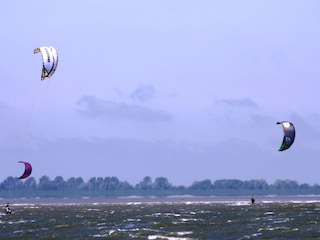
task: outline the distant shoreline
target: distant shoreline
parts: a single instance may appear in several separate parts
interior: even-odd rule
[[[0,202],[3,204],[9,202],[14,205],[61,205],[84,204],[124,204],[161,203],[184,203],[188,204],[197,203],[213,203],[220,204],[227,203],[234,204],[238,203],[245,204],[250,204],[250,196],[200,196],[181,195],[177,196],[165,196],[167,197],[151,196],[146,197],[138,196],[116,197],[90,197],[68,198],[39,197],[29,198],[0,198]],[[315,203],[320,202],[320,195],[272,195],[268,196],[259,196],[255,197],[257,204],[262,203]]]

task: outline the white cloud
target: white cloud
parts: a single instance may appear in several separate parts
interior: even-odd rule
[[[117,102],[99,99],[93,96],[83,96],[76,104],[81,108],[77,111],[81,114],[89,118],[94,118],[114,120],[130,120],[148,122],[156,122],[158,121],[163,122],[172,121],[172,115],[167,112],[159,110],[154,110],[144,107],[137,105],[131,105],[123,102],[119,103]]]
[[[221,105],[223,105],[233,107],[244,107],[253,108],[257,108],[258,106],[254,101],[248,98],[243,98],[241,99],[220,99],[216,100],[216,104]]]
[[[134,101],[143,102],[150,100],[153,98],[156,92],[155,88],[151,85],[140,85],[132,92],[131,97]]]

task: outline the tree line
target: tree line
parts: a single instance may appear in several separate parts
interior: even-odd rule
[[[306,184],[300,184],[296,181],[290,180],[277,180],[272,184],[268,184],[264,179],[256,180],[245,180],[245,181],[234,179],[223,179],[212,182],[211,180],[207,179],[200,181],[195,181],[189,186],[175,186],[170,183],[166,177],[158,177],[153,181],[151,177],[147,176],[142,179],[138,184],[132,185],[125,181],[121,181],[116,177],[92,177],[86,182],[80,177],[72,177],[66,180],[61,176],[57,176],[52,180],[47,176],[42,176],[37,182],[35,178],[31,177],[25,180],[21,180],[10,176],[0,183],[0,191],[18,191],[23,190],[46,191],[70,190],[75,191],[79,190],[84,191],[128,191],[132,192],[168,190],[177,192],[190,191],[202,191],[245,190],[264,191],[269,190],[297,190],[320,191],[320,186],[317,184],[312,185]]]

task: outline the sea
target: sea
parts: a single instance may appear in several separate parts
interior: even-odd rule
[[[230,196],[226,197],[216,196],[205,197],[185,196],[155,197],[140,197],[136,196],[113,198],[91,198],[65,199],[45,198],[19,199],[0,199],[4,206],[9,200],[12,208],[12,214],[5,214],[4,209],[0,215],[0,239],[133,239],[165,240],[228,239],[320,239],[320,196],[310,195],[312,196],[255,196],[256,204],[251,204],[251,196]]]

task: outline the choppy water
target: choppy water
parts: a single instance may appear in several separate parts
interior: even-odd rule
[[[101,200],[87,199],[82,201],[74,200],[27,200],[13,200],[13,215],[0,214],[0,239],[152,239],[166,239],[171,240],[194,239],[320,239],[320,199],[306,198],[297,198],[293,200],[289,197],[281,200],[272,198],[257,200],[257,204],[252,205],[245,199],[238,200],[234,197],[225,199],[219,198],[173,198],[140,200],[142,199],[125,199]]]

